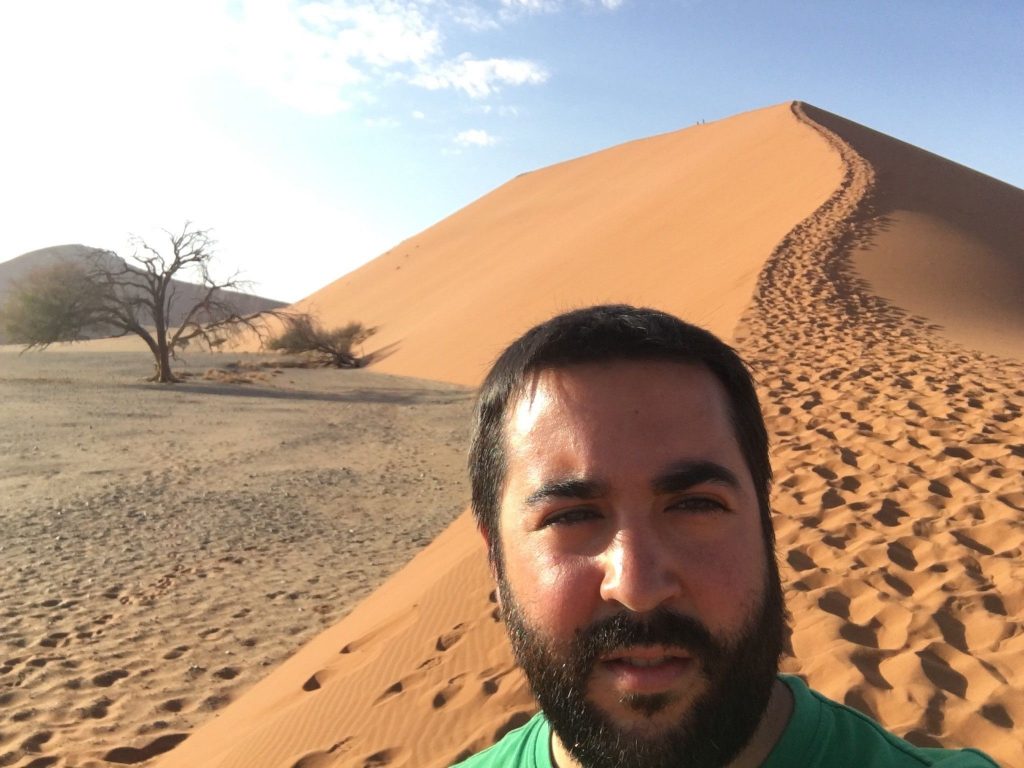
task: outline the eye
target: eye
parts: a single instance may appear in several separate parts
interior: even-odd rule
[[[600,517],[599,513],[596,509],[588,507],[576,507],[562,510],[553,513],[544,518],[541,527],[556,526],[569,526],[576,525],[591,520],[597,519]]]
[[[688,496],[683,498],[675,500],[666,507],[667,511],[676,511],[694,514],[701,514],[718,513],[728,511],[728,507],[721,500],[714,497],[702,496]]]

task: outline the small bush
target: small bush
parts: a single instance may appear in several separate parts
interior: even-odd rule
[[[365,326],[359,322],[351,322],[343,326],[331,329],[324,329],[310,314],[284,316],[284,327],[281,334],[271,339],[268,344],[268,348],[289,353],[310,355],[319,365],[341,368],[359,368],[367,363],[367,358],[355,352],[354,348],[362,344],[376,332],[377,328]]]

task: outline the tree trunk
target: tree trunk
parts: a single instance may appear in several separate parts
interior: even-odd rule
[[[178,380],[172,373],[170,359],[170,351],[166,343],[159,346],[155,353],[156,370],[154,380],[158,383],[172,383]]]

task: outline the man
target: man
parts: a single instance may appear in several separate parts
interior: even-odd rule
[[[512,648],[540,704],[542,712],[494,746],[462,763],[467,768],[518,766],[566,768],[752,766],[993,766],[980,752],[915,748],[860,714],[810,691],[800,679],[776,674],[784,642],[785,610],[775,555],[769,500],[771,478],[766,431],[750,374],[733,350],[711,334],[658,311],[617,305],[593,307],[560,315],[528,331],[502,354],[486,378],[479,397],[470,458],[473,512],[485,539]]]

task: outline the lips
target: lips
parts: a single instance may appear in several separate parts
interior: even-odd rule
[[[651,666],[668,661],[688,660],[692,658],[691,654],[680,648],[671,648],[663,646],[635,646],[626,648],[621,648],[603,655],[598,660],[602,663],[611,663],[620,662],[642,667]]]
[[[688,672],[695,667],[695,659],[688,653],[681,649],[661,647],[631,647],[617,650],[599,657],[598,668],[602,673],[610,676],[615,686],[625,693],[653,693],[667,691],[679,685]]]

